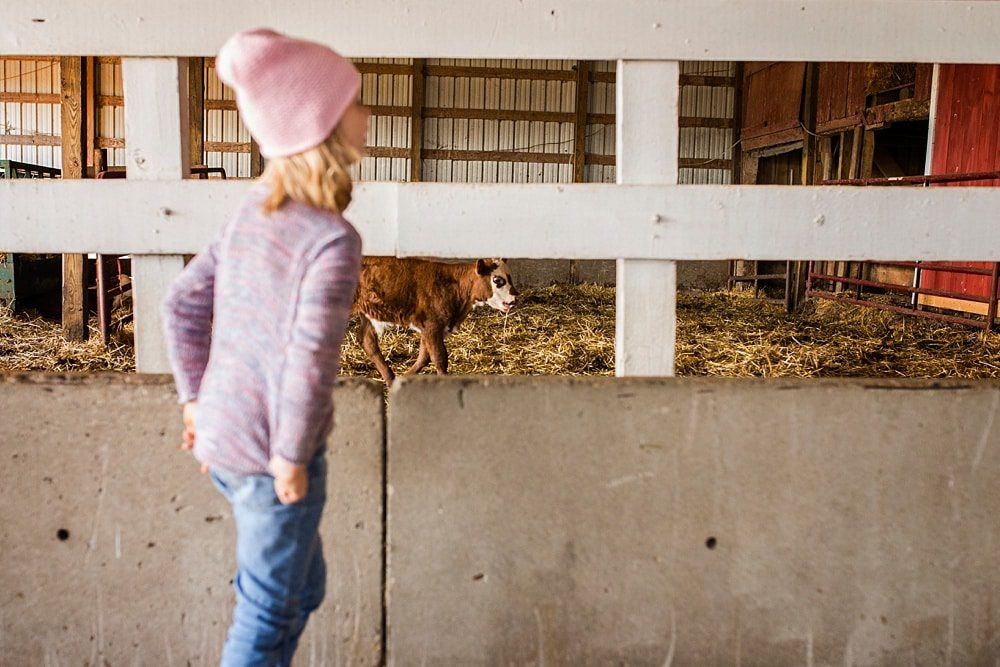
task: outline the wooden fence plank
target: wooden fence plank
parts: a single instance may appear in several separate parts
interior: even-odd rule
[[[680,62],[641,62],[619,61],[617,71],[616,181],[620,184],[676,184],[679,176],[678,154],[680,139],[678,122]],[[674,372],[674,356],[676,336],[676,263],[672,261],[618,259],[616,267],[616,313],[615,376],[672,376]],[[653,228],[668,222],[654,213],[651,220]]]
[[[301,0],[290,7],[282,0],[206,3],[201,0],[103,0],[97,13],[91,4],[61,0],[35,0],[29,3],[7,2],[0,4],[0,54],[55,55],[103,53],[109,56],[214,56],[227,37],[240,27],[266,25],[283,32],[328,43],[351,57],[394,57],[679,60],[1000,63],[1000,3],[941,0],[902,1],[868,0],[802,0],[794,8],[785,0],[629,0],[589,0],[582,12],[579,0],[552,0],[546,3],[482,2],[471,4],[466,0],[412,0],[403,8],[397,0],[333,3],[322,0]]]
[[[125,58],[122,63],[124,90],[128,103],[125,107],[126,163],[128,178],[133,181],[165,181],[175,186],[190,174],[190,138],[188,96],[188,59]],[[138,254],[132,258],[136,363],[137,371],[143,373],[162,373],[170,370],[163,338],[159,309],[169,285],[183,268],[183,258],[179,256],[146,256]],[[172,210],[163,206],[156,217],[142,216],[132,221],[134,226],[151,226],[158,218],[170,221]]]

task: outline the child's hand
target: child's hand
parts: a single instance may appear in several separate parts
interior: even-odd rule
[[[269,468],[274,480],[274,486],[277,497],[282,504],[290,504],[300,501],[306,496],[308,489],[308,478],[305,466],[294,464],[275,454],[269,462]]]
[[[183,440],[180,449],[189,450],[193,449],[195,440],[195,420],[197,409],[197,401],[190,401],[184,404],[182,413],[184,427],[183,436]]]
[[[184,404],[182,414],[184,427],[182,441],[180,449],[185,450],[189,450],[193,449],[195,441],[195,419],[197,411],[197,401],[190,401]],[[201,472],[203,475],[208,473],[208,467],[206,463],[201,466]]]

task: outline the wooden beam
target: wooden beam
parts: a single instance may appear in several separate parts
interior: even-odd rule
[[[207,99],[203,101],[205,110],[213,110],[236,111],[238,110],[235,100],[219,99]]]
[[[56,93],[29,93],[0,91],[0,103],[17,103],[40,104],[58,104],[62,101],[60,95]]]
[[[733,168],[732,160],[722,159],[679,158],[678,163],[679,168],[690,169],[706,169],[729,170]],[[587,153],[586,158],[587,164],[595,164],[607,166],[614,166],[616,163],[616,156],[612,155],[596,154]]]
[[[62,140],[60,136],[33,134],[29,135],[9,134],[0,133],[0,145],[39,146],[62,146]]]
[[[573,181],[580,183],[585,182],[587,123],[587,116],[589,108],[589,87],[590,61],[582,60],[577,63],[574,139],[573,162]]]
[[[205,94],[204,73],[205,69],[204,58],[188,58],[188,109],[190,140],[191,165],[200,165],[204,163],[204,124]]]
[[[183,58],[124,58],[122,62],[123,81],[126,100],[125,111],[126,166],[129,180],[122,184],[163,181],[174,186],[182,184],[190,172],[190,150],[188,62]],[[170,370],[163,338],[160,307],[170,284],[183,268],[183,256],[146,256],[137,253],[132,259],[136,365],[139,373],[162,373]],[[164,218],[168,221],[173,217],[171,209],[162,206],[154,216],[147,215],[134,219],[133,225],[151,227]]]
[[[877,128],[889,123],[904,121],[920,120],[928,118],[930,109],[930,100],[924,100],[906,99],[869,108],[864,111],[864,123],[867,128]]]
[[[60,98],[62,146],[61,177],[66,180],[84,178],[87,160],[86,149],[86,129],[87,125],[85,91],[87,87],[85,59],[77,57],[63,57],[60,61]],[[71,341],[85,341],[88,335],[86,293],[87,280],[86,271],[86,256],[82,254],[63,254],[62,259],[62,328],[64,337]]]
[[[101,107],[109,106],[114,107],[124,107],[124,97],[119,95],[99,95],[98,100]]]
[[[698,75],[682,74],[680,77],[680,86],[687,86],[724,87],[722,88],[734,87],[736,84],[736,77],[722,76]]]
[[[425,71],[427,76],[444,77],[492,78],[505,79],[559,81],[574,81],[576,76],[572,70],[554,70],[519,68],[474,67],[449,65],[427,65]]]
[[[411,124],[410,151],[409,157],[410,161],[410,182],[417,182],[422,181],[423,163],[423,136],[425,112],[425,59],[414,59],[411,72],[411,101],[410,112]]]
[[[636,62],[618,61],[616,92],[616,156],[616,183],[621,184],[677,184],[679,175],[679,84],[680,62]],[[676,335],[676,263],[672,261],[618,259],[616,265],[616,311],[615,376],[673,376],[674,358]],[[654,213],[644,225],[655,229],[669,224],[668,218]]]
[[[88,176],[92,177],[96,175],[94,159],[94,153],[97,148],[97,138],[100,132],[99,104],[97,100],[100,90],[100,68],[95,57],[89,57],[85,59],[86,65],[86,92],[85,96],[86,108],[86,139],[85,146],[86,164],[89,169]]]
[[[573,153],[559,153],[495,151],[460,150],[444,149],[424,149],[423,156],[425,160],[446,160],[487,161],[546,164],[572,164],[573,158]],[[386,154],[385,156],[398,157],[403,157],[403,155]]]
[[[105,0],[96,13],[90,3],[38,0],[29,3],[7,2],[0,4],[0,54],[59,55],[102,53],[111,56],[213,56],[232,32],[242,26],[267,25],[279,31],[328,44],[353,57],[518,58],[524,59],[782,61],[1000,63],[1000,2],[964,2],[957,12],[954,0],[924,0],[917,2],[874,0],[802,0],[791,12],[787,0],[629,0],[590,0],[581,12],[579,0],[552,0],[546,3],[482,2],[470,5],[469,0],[411,0],[402,13],[398,0],[334,3],[323,0],[303,0],[290,7],[282,0],[260,0],[250,3],[206,3],[202,0]]]
[[[236,142],[214,141],[207,141],[203,143],[203,150],[207,152],[240,153],[252,153],[252,149],[254,144],[253,139],[249,142]]]

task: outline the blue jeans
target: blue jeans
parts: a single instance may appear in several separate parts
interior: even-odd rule
[[[309,487],[306,497],[294,504],[282,505],[274,493],[273,478],[268,475],[241,476],[219,470],[210,471],[211,479],[233,506],[237,537],[237,571],[233,581],[236,594],[236,604],[221,661],[222,667],[271,666],[289,666],[309,616],[322,602],[325,591],[326,570],[318,528],[326,498],[327,463],[322,450],[308,466]]]

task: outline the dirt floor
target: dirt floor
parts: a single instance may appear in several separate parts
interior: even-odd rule
[[[680,294],[678,308],[677,375],[772,377],[858,377],[983,378],[1000,377],[1000,333],[985,334],[972,328],[824,301],[810,301],[800,313],[788,315],[778,306],[739,292]],[[453,374],[546,374],[613,375],[614,358],[614,288],[584,285],[525,290],[516,310],[507,316],[486,308],[477,309],[463,327],[448,339],[451,369]],[[0,311],[0,372],[134,370],[130,329],[117,333],[110,349],[102,347],[94,334],[87,344],[69,344],[61,339],[58,325],[40,318]],[[389,331],[382,338],[383,349],[394,368],[401,373],[417,355],[417,334],[405,330]],[[344,351],[343,375],[378,377],[357,343],[356,327],[352,325]]]

